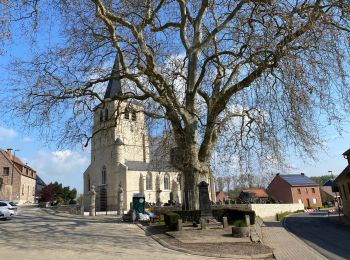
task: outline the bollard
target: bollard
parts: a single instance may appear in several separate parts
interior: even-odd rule
[[[177,225],[177,229],[175,230],[179,231],[182,231],[183,223],[182,224],[182,219],[178,219]]]
[[[245,215],[245,221],[248,228],[250,225],[250,216],[249,215]]]
[[[201,229],[206,229],[206,219],[202,218],[200,219]]]
[[[228,222],[227,217],[223,217],[223,228],[227,228],[228,226]]]

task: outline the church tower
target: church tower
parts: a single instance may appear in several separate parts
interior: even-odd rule
[[[122,100],[123,93],[127,91],[122,83],[122,77],[120,72],[118,54],[115,59],[111,75],[104,97],[104,102],[97,106],[94,111],[94,116],[92,129],[91,152],[91,163],[84,173],[84,203],[85,209],[89,208],[90,202],[91,186],[96,187],[96,211],[104,212],[109,211],[116,212],[117,209],[128,210],[134,193],[143,193],[147,201],[152,203],[173,201],[180,202],[182,197],[180,181],[181,173],[176,170],[168,161],[154,160],[150,160],[149,140],[145,121],[144,108],[142,104],[134,100]],[[123,191],[123,202],[119,204],[118,195],[121,190]]]

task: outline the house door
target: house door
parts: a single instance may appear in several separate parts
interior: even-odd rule
[[[310,207],[310,201],[308,197],[307,200],[307,207]]]
[[[107,192],[106,188],[101,188],[100,193],[100,211],[106,211],[107,209]]]

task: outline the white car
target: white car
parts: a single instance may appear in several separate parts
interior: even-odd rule
[[[5,218],[17,215],[17,205],[15,203],[7,201],[0,201],[0,212],[2,212],[4,216],[3,218]],[[10,214],[9,215],[9,216],[6,215]]]

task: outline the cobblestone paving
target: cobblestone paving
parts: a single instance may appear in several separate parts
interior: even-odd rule
[[[322,255],[289,232],[283,228],[281,222],[269,221],[270,222],[265,222],[262,228],[263,240],[264,244],[272,248],[276,259],[281,260],[292,260],[299,259],[316,260],[327,259]]]
[[[111,259],[164,259],[168,260],[177,259],[215,259],[201,256],[196,256],[167,249],[161,246],[139,228],[132,224],[128,224],[117,221],[116,217],[107,216],[101,217],[84,217],[61,214],[55,214],[50,211],[46,211],[36,208],[23,207],[18,216],[10,220],[4,221],[0,221],[0,259],[21,259],[25,260],[58,259],[92,259],[97,260],[102,259],[106,260]]]

